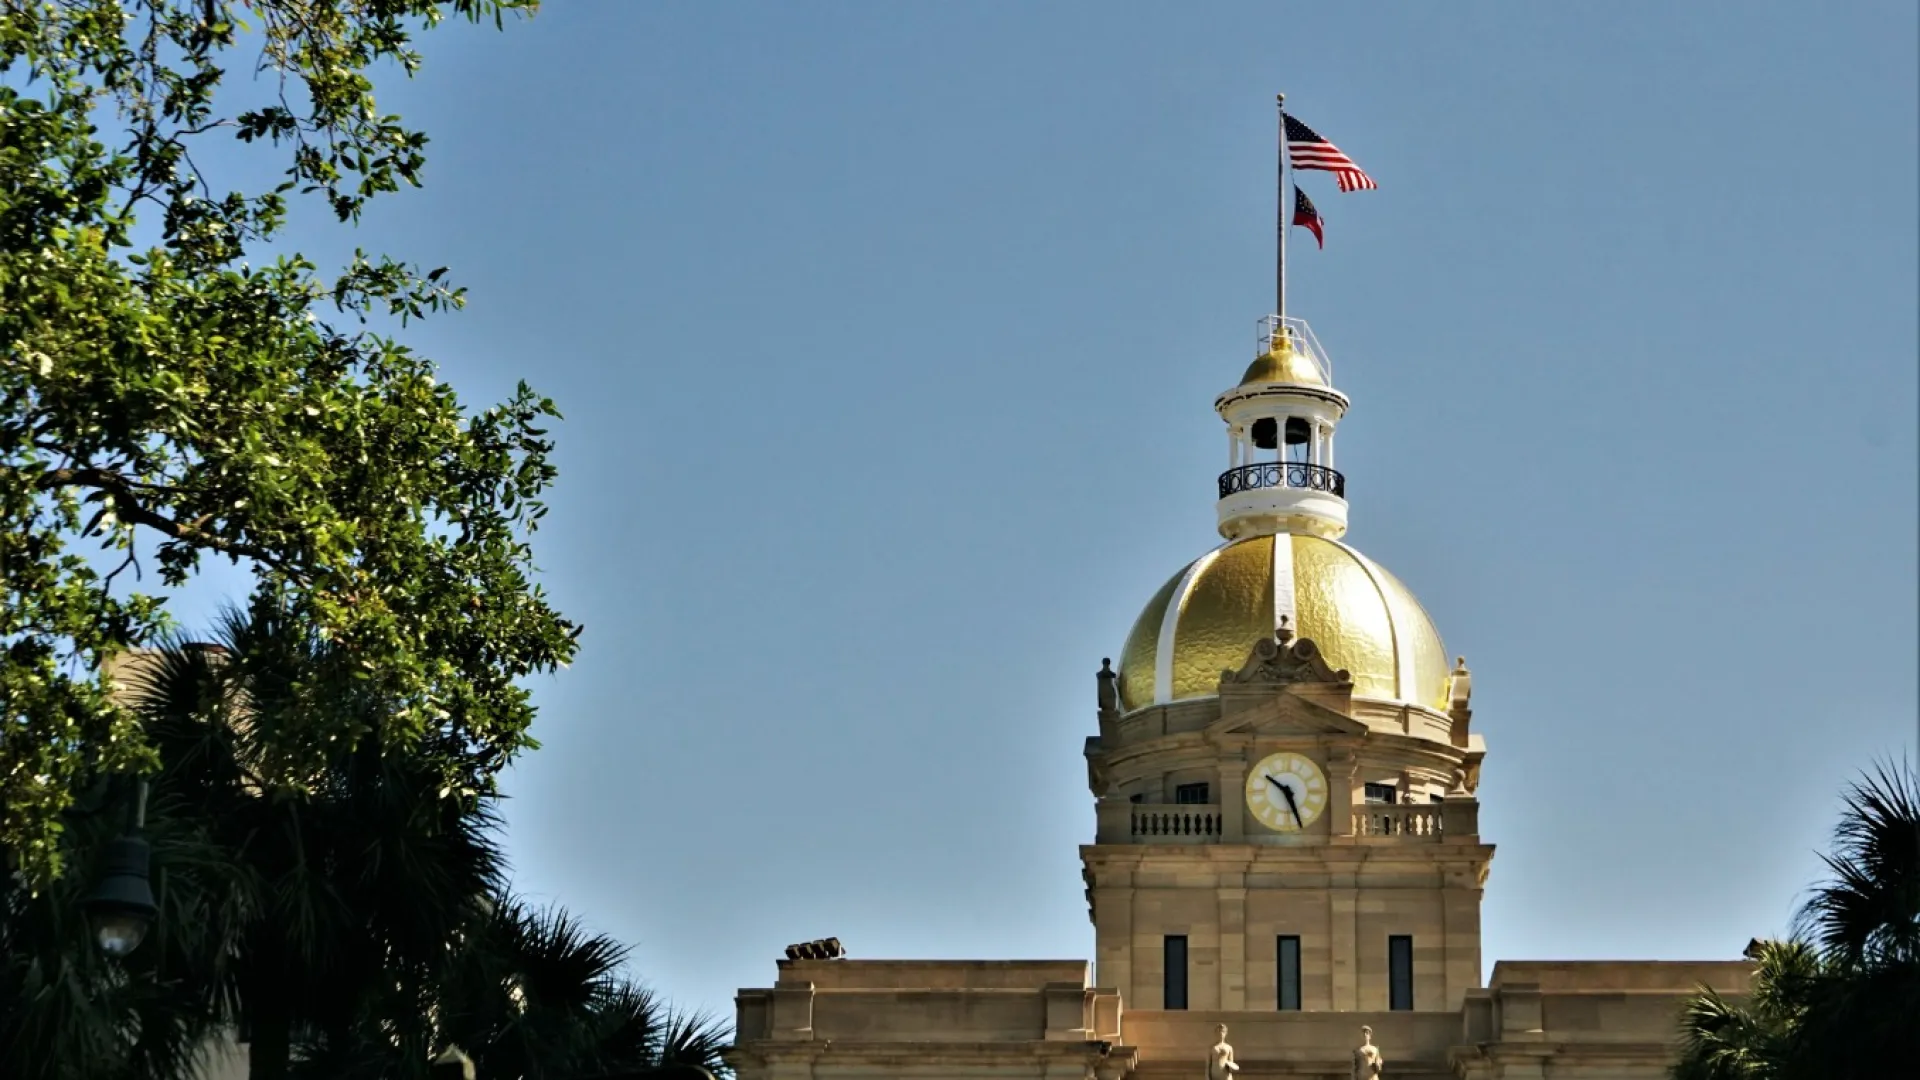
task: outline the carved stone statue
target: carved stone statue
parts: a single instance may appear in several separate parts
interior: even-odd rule
[[[1381,1076],[1384,1065],[1384,1059],[1379,1049],[1372,1043],[1372,1030],[1370,1026],[1362,1026],[1361,1030],[1363,1041],[1362,1045],[1354,1050],[1353,1055],[1352,1080],[1375,1080]]]
[[[1217,1042],[1209,1051],[1207,1080],[1229,1080],[1240,1070],[1235,1060],[1233,1047],[1226,1042],[1228,1029],[1226,1025],[1222,1024],[1216,1027]]]
[[[1118,711],[1119,699],[1117,684],[1118,674],[1112,670],[1110,658],[1103,658],[1101,670],[1096,675],[1098,686],[1098,707],[1102,713]]]

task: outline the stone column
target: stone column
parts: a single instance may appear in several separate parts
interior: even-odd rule
[[[1353,836],[1353,817],[1355,810],[1354,783],[1357,767],[1354,757],[1350,752],[1341,751],[1330,755],[1327,765],[1329,792],[1328,798],[1329,830],[1332,836]]]
[[[1247,956],[1245,932],[1245,903],[1247,890],[1244,886],[1245,876],[1239,872],[1222,872],[1218,896],[1220,972],[1219,1008],[1224,1011],[1239,1011],[1245,1009]]]
[[[1337,1011],[1352,1011],[1359,1008],[1358,927],[1358,894],[1352,874],[1337,874],[1329,890],[1329,951],[1332,1008]]]
[[[1440,896],[1443,925],[1443,962],[1446,1009],[1460,1009],[1468,991],[1479,988],[1481,983],[1480,891],[1459,875],[1449,871]]]
[[[1220,789],[1217,799],[1222,821],[1221,841],[1225,843],[1244,843],[1245,785],[1248,766],[1244,761],[1236,759],[1222,760],[1219,767],[1218,780]]]
[[[1096,933],[1095,976],[1097,984],[1117,989],[1127,1001],[1134,1000],[1132,963],[1134,890],[1131,884],[1131,875],[1123,872],[1108,871],[1120,875],[1120,880],[1098,882],[1095,887]]]
[[[1131,843],[1131,829],[1133,805],[1127,798],[1119,796],[1107,796],[1096,800],[1096,843],[1104,845]]]

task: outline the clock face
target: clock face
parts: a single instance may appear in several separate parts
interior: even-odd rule
[[[1317,764],[1309,758],[1295,752],[1278,752],[1263,759],[1249,771],[1246,788],[1247,805],[1255,818],[1269,829],[1281,832],[1298,832],[1313,824],[1325,809],[1328,792],[1325,776]]]

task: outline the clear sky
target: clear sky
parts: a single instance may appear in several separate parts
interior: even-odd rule
[[[837,934],[856,957],[1087,957],[1092,951],[1076,851],[1094,829],[1080,746],[1094,730],[1094,672],[1165,577],[1214,545],[1212,488],[1228,452],[1210,402],[1252,358],[1255,320],[1272,306],[1274,93],[1371,171],[1381,190],[1340,196],[1324,174],[1304,178],[1327,221],[1326,250],[1295,240],[1290,308],[1311,321],[1354,405],[1338,436],[1356,544],[1408,582],[1475,673],[1475,726],[1487,739],[1482,832],[1498,846],[1484,905],[1486,958],[1733,958],[1751,935],[1780,931],[1817,866],[1842,785],[1876,755],[1912,754],[1916,728],[1916,7],[1908,0],[1813,4],[653,4],[555,0],[530,24],[434,33],[423,78],[382,100],[432,134],[428,186],[374,208],[358,236],[302,239],[326,251],[355,243],[454,268],[472,307],[407,333],[478,406],[526,378],[561,404],[560,483],[537,548],[553,596],[587,628],[579,663],[539,688],[541,749],[513,769],[507,811],[520,886],[635,944],[636,970],[679,1003],[730,1014],[733,988],[768,984],[784,944]]]

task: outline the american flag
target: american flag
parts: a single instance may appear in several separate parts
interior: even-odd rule
[[[1319,170],[1334,173],[1339,191],[1348,192],[1360,189],[1377,189],[1377,184],[1350,158],[1327,140],[1290,115],[1283,114],[1286,146],[1294,168],[1304,170]]]

